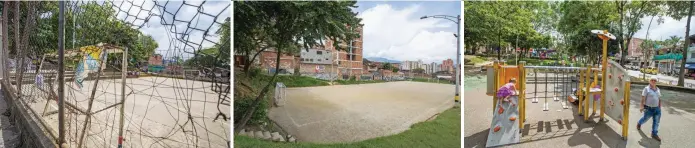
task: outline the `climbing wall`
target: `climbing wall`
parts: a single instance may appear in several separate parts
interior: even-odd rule
[[[492,121],[491,126],[487,140],[486,147],[491,147],[512,144],[520,142],[520,133],[518,121],[518,114],[519,116],[518,108],[518,96],[513,96],[509,98],[513,103],[517,105],[512,105],[511,103],[505,102],[496,105]]]
[[[607,68],[606,94],[606,109],[605,113],[615,121],[622,124],[624,106],[625,102],[623,101],[630,101],[625,99],[625,91],[629,91],[629,88],[625,88],[626,83],[629,81],[629,76],[626,70],[617,63],[613,61],[609,60]]]

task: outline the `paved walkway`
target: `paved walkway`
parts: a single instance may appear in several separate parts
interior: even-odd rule
[[[13,125],[10,123],[10,119],[9,117],[4,115],[0,115],[0,133],[1,131],[0,138],[0,147],[11,148],[17,147],[21,144],[20,142],[21,138],[18,133],[19,133],[18,128]],[[4,114],[7,109],[8,109],[8,105],[5,101],[4,95],[0,95],[0,113]]]
[[[287,88],[285,106],[272,108],[268,116],[290,134],[295,136],[300,141],[319,143],[353,142],[400,133],[408,129],[412,124],[424,121],[436,114],[453,107],[454,85],[403,81],[398,82],[352,85],[342,85],[318,87],[296,88]]]
[[[694,137],[691,128],[695,126],[695,114],[689,113],[670,105],[680,102],[664,102],[659,132],[664,142],[658,142],[650,137],[651,125],[651,120],[642,127],[643,132],[636,130],[635,126],[641,115],[638,108],[639,94],[633,93],[631,97],[629,131],[627,141],[621,139],[621,130],[618,123],[606,116],[609,122],[597,123],[598,118],[591,118],[591,122],[585,123],[582,117],[576,115],[576,106],[570,105],[570,109],[562,109],[560,102],[555,102],[548,98],[550,111],[542,111],[542,98],[539,103],[531,103],[531,99],[527,99],[527,121],[523,130],[521,143],[507,146],[511,147],[527,147],[531,148],[542,147],[608,147],[612,148],[617,147],[695,147]],[[491,97],[486,95],[484,87],[468,89],[464,91],[464,139],[465,143],[463,147],[485,147],[486,140],[492,117],[492,102]],[[527,85],[533,88],[533,83]]]
[[[660,74],[658,74],[656,75],[660,82],[668,83],[672,85],[676,85],[678,81],[678,78],[676,77]],[[688,88],[694,88],[695,90],[695,80],[686,78],[684,81],[685,81],[685,85],[684,86]],[[629,75],[633,76],[634,77],[642,78],[643,76],[643,75],[640,71],[628,70]],[[650,78],[655,75],[647,74],[646,73],[647,78]]]

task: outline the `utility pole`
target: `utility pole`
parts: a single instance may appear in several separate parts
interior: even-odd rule
[[[455,75],[454,74],[456,87],[455,88],[455,101],[456,103],[460,103],[460,79],[461,71],[460,73],[461,68],[460,61],[460,53],[461,49],[460,42],[461,37],[460,30],[461,30],[460,25],[461,16],[459,15],[455,17],[454,16],[442,15],[436,15],[432,16],[424,16],[419,19],[434,18],[441,18],[449,20],[456,23],[457,25],[457,34],[454,35],[457,39],[457,52],[456,57],[457,59],[455,64],[452,63],[454,67]],[[498,52],[498,59],[500,58],[499,53],[499,49]]]
[[[64,47],[65,41],[64,37],[65,29],[65,15],[64,11],[65,7],[65,1],[59,1],[59,12],[58,43],[58,100],[58,104],[59,124],[58,122],[59,133],[58,144],[63,148],[67,146],[65,139],[65,120],[64,103],[65,105],[64,86],[65,82],[64,75]],[[15,3],[18,9],[20,3]],[[21,81],[16,83],[21,84]]]

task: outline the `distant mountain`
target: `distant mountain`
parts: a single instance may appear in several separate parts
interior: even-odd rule
[[[369,57],[365,59],[367,59],[367,60],[376,62],[393,63],[401,63],[401,61],[394,60],[390,60],[385,58],[377,57]]]

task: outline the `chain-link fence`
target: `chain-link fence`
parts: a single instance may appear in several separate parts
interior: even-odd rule
[[[217,2],[123,1],[73,1],[69,2],[2,2],[3,43],[2,58],[3,82],[13,87],[19,101],[34,116],[42,128],[54,142],[69,147],[229,147],[229,140],[230,68],[229,64],[230,40],[230,2],[224,1]],[[61,53],[59,41],[64,47]]]

